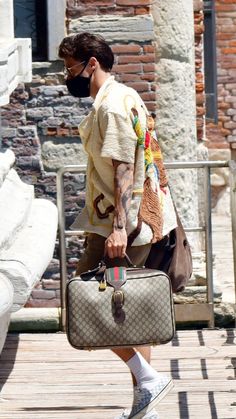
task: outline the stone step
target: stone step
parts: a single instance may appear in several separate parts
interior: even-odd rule
[[[0,328],[0,353],[1,353],[5,340],[10,320],[10,315],[13,303],[13,287],[9,280],[0,274]]]
[[[142,15],[130,17],[113,15],[101,16],[96,16],[85,16],[81,18],[77,19],[72,19],[70,27],[71,32],[74,33],[78,31],[78,25],[80,28],[80,30],[85,32],[88,31],[103,35],[105,39],[109,42],[128,41],[140,41],[140,32],[142,35],[142,42],[154,40],[154,25],[152,16],[148,15]]]
[[[28,332],[37,332],[46,331],[44,332],[53,331],[60,331],[60,308],[22,308],[16,312],[11,314],[11,317],[9,330],[12,332],[17,332],[21,331]]]
[[[10,169],[0,189],[0,229],[1,233],[0,238],[0,258],[1,256],[1,250],[9,247],[14,240],[16,233],[23,228],[29,215],[34,197],[34,190],[33,186],[23,183],[14,169]]]
[[[206,286],[187,286],[183,292],[176,294],[174,294],[174,302],[179,304],[180,303],[201,303],[206,302],[206,293],[207,291]],[[216,303],[220,303],[222,299],[222,293],[221,289],[217,286],[215,286],[214,289],[214,302]]]
[[[30,213],[25,227],[16,234],[15,239],[10,248],[2,250],[0,254],[0,273],[10,280],[14,288],[14,298],[13,311],[20,309],[26,302],[35,284],[41,279],[42,275],[52,258],[55,244],[58,218],[57,211],[57,207],[50,201],[43,199],[35,199],[32,204]]]

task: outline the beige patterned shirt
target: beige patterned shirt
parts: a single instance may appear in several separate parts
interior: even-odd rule
[[[107,237],[112,232],[114,197],[114,171],[112,159],[134,164],[134,183],[132,199],[128,214],[126,227],[128,235],[137,227],[137,217],[140,205],[145,177],[144,168],[144,150],[137,146],[137,138],[133,128],[131,107],[137,109],[142,127],[145,129],[146,123],[146,113],[141,99],[135,90],[115,81],[113,76],[110,76],[99,90],[94,102],[92,110],[79,126],[79,131],[84,148],[88,155],[86,195],[85,207],[73,223],[72,228],[94,233]],[[171,198],[167,197],[163,210],[164,219],[163,236],[171,230],[176,227],[176,219]],[[142,245],[152,242],[152,229],[143,222],[141,231],[132,245]]]

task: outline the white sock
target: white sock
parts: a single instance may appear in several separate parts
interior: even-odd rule
[[[127,364],[131,371],[135,377],[137,384],[138,387],[141,388],[145,387],[146,388],[151,387],[149,388],[153,387],[155,381],[159,380],[160,376],[160,374],[153,369],[150,365],[138,351],[134,356],[127,361]]]

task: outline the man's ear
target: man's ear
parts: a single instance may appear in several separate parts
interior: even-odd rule
[[[91,57],[89,60],[89,63],[88,63],[90,67],[94,70],[95,68],[99,63],[98,61],[95,57]]]

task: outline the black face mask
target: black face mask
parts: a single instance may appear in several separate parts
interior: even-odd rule
[[[76,97],[82,98],[91,96],[90,95],[90,83],[91,75],[90,77],[86,77],[82,76],[80,74],[72,78],[66,79],[66,85],[70,94]]]

